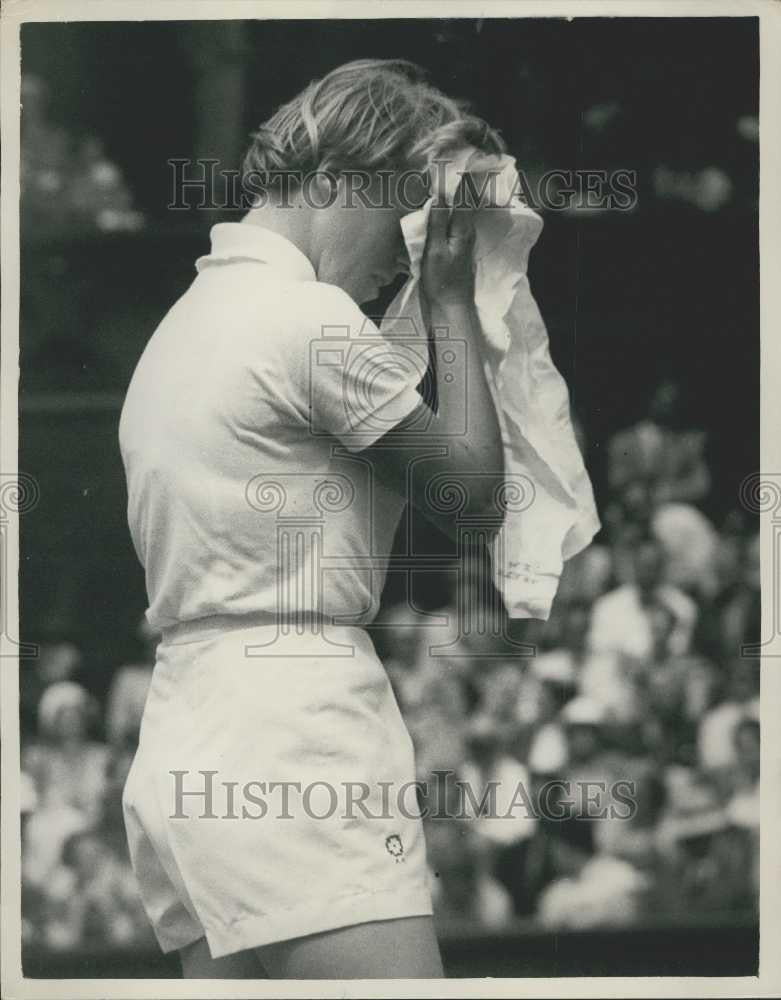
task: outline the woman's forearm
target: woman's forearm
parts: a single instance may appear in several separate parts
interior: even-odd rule
[[[430,427],[432,438],[441,436],[453,449],[460,471],[491,474],[501,477],[505,471],[500,427],[492,394],[485,374],[483,354],[479,340],[481,333],[475,307],[472,303],[442,305],[432,304],[431,320],[433,329],[447,329],[447,339],[436,338],[438,411]],[[454,342],[462,341],[465,349],[452,351],[457,358],[462,358],[463,371],[453,370],[453,365],[445,366],[443,356]]]
[[[485,531],[498,530],[502,512],[497,507],[497,488],[504,479],[504,461],[499,422],[485,372],[480,342],[481,333],[474,304],[432,307],[428,319],[432,330],[448,334],[434,339],[438,404],[435,411],[422,399],[418,409],[363,454],[375,456],[377,472],[387,487],[396,491],[448,536],[456,540],[460,538],[458,523],[448,503],[445,510],[435,499],[444,485],[458,484],[463,489],[464,503],[458,512],[461,517],[486,519],[482,526]],[[425,412],[424,424],[418,424]]]

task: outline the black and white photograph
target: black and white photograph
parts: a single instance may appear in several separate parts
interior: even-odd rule
[[[549,4],[362,3],[60,3],[3,9],[3,273],[0,520],[3,716],[4,996],[282,996],[295,980],[312,996],[490,996],[505,989],[570,997],[650,989],[672,996],[772,996],[778,879],[778,712],[781,455],[773,465],[773,330],[778,261],[778,103],[765,72],[775,5]]]

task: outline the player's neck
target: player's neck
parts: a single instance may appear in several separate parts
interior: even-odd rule
[[[251,209],[242,221],[247,224],[261,226],[289,240],[316,266],[313,242],[313,229],[311,215],[312,209],[302,200],[300,204],[293,195],[288,203],[284,205],[269,203]]]

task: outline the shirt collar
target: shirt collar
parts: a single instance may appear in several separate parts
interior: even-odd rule
[[[309,259],[288,239],[268,229],[249,223],[235,223],[227,222],[214,225],[210,230],[211,252],[197,259],[194,266],[198,272],[211,265],[250,260],[260,262],[302,281],[316,281],[316,273]]]

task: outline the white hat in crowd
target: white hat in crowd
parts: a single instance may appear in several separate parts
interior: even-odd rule
[[[579,696],[568,701],[562,709],[560,715],[562,722],[568,725],[582,725],[599,726],[604,723],[606,714],[605,709],[600,703],[590,697]]]

